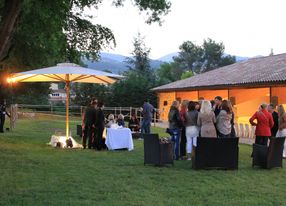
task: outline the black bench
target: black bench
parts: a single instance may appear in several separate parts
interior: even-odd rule
[[[166,164],[172,164],[173,166],[173,146],[171,142],[162,144],[160,142],[158,134],[143,134],[144,142],[144,165],[149,164],[153,164],[158,166],[162,166]]]
[[[269,147],[265,145],[253,144],[253,151],[252,155],[253,155],[252,167],[257,166],[264,168],[269,169],[277,167],[283,167],[283,152],[285,137],[281,138],[270,138],[270,140]]]
[[[239,138],[207,138],[201,137],[197,139],[197,147],[193,147],[192,158],[192,169],[209,169],[213,168],[220,169],[218,168],[227,169],[238,169],[238,159],[239,149],[238,145],[239,141]]]

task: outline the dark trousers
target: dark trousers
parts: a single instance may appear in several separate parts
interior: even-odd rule
[[[94,143],[94,148],[98,150],[100,150],[104,147],[104,143],[102,135],[103,135],[104,127],[96,127]]]
[[[266,145],[268,144],[268,141],[269,137],[267,136],[256,136],[255,140],[255,144]]]
[[[91,126],[85,126],[84,129],[82,139],[82,143],[84,148],[86,148],[86,142],[88,138],[88,147],[90,150],[93,144],[92,141],[93,143],[93,138],[94,128]]]
[[[180,150],[180,155],[181,157],[186,156],[186,141],[187,143],[186,136],[186,129],[184,126],[182,129],[181,135]]]
[[[4,131],[5,115],[1,114],[0,115],[0,132],[3,133]]]
[[[141,138],[143,138],[143,134],[150,134],[151,130],[151,120],[146,120],[146,119],[144,120],[143,118],[141,125]]]

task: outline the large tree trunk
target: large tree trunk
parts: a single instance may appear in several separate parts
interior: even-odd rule
[[[1,13],[2,19],[0,23],[0,62],[7,56],[11,45],[11,40],[16,27],[16,23],[21,11],[23,0],[6,0],[5,3],[2,14]]]

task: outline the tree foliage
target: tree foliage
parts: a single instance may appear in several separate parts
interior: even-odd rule
[[[201,73],[215,69],[219,67],[225,66],[230,64],[235,63],[235,57],[230,55],[225,55],[224,52],[225,48],[222,42],[218,43],[211,39],[204,40],[204,41],[202,46],[194,44],[193,42],[189,41],[184,42],[180,47],[180,51],[178,57],[175,57],[173,61],[178,62],[184,71],[188,71],[189,70],[193,72],[193,74],[197,73]]]
[[[148,99],[154,104],[156,104],[156,96],[154,92],[150,91],[150,89],[156,86],[156,77],[153,71],[150,66],[150,61],[149,57],[150,49],[145,46],[144,39],[139,34],[134,40],[133,44],[134,48],[132,53],[132,57],[126,59],[126,61],[129,65],[129,70],[124,73],[125,78],[108,87],[107,86],[90,84],[79,83],[72,89],[75,93],[76,97],[74,103],[78,105],[87,105],[91,99],[95,98],[105,102],[106,106],[110,106],[127,107],[131,106],[136,107],[142,106],[144,100]]]
[[[156,96],[154,92],[150,91],[156,84],[156,79],[154,71],[150,68],[150,60],[149,58],[150,48],[147,48],[144,42],[144,38],[142,38],[139,33],[138,38],[135,38],[133,43],[134,49],[132,53],[132,57],[127,59],[127,63],[129,64],[129,69],[124,75],[126,78],[112,85],[110,95],[111,93],[110,103],[113,106],[142,106],[144,100],[148,99],[154,104],[156,104]]]
[[[89,105],[92,99],[96,98],[97,99],[100,101],[107,102],[107,97],[109,96],[108,91],[109,93],[109,89],[107,86],[103,85],[96,84],[82,83],[77,83],[72,86],[72,90],[75,95],[75,98],[73,102],[74,104],[84,106]]]
[[[186,71],[182,73],[181,78],[182,79],[186,79],[193,76],[193,72],[191,71]]]
[[[206,39],[201,46],[194,43],[190,41],[186,41],[182,43],[179,48],[180,50],[179,55],[173,58],[174,61],[170,63],[166,63],[161,65],[157,72],[156,72],[159,84],[161,85],[176,81],[182,79],[188,78],[196,74],[205,72],[224,66],[235,63],[235,57],[230,55],[225,55],[224,50],[225,48],[222,42],[218,43],[211,39]]]
[[[92,17],[84,15],[84,9],[88,7],[93,7],[98,8],[104,0],[53,0],[49,1],[31,0],[0,0],[0,70],[5,71],[11,68],[11,72],[15,72],[47,66],[50,66],[60,62],[69,61],[75,63],[80,63],[81,58],[84,54],[88,58],[96,59],[100,50],[107,47],[111,47],[116,44],[114,35],[111,30],[103,25],[90,23]],[[135,0],[133,5],[139,8],[140,12],[145,11],[148,16],[147,23],[160,22],[163,15],[167,14],[171,5],[168,0]],[[42,84],[41,88],[37,86],[32,87],[37,90],[39,95],[42,94],[42,99],[49,94],[49,84]],[[124,6],[125,0],[113,0],[114,7]],[[29,86],[22,84],[21,89],[26,88],[29,95]],[[22,94],[18,93],[18,97]]]
[[[88,57],[96,58],[101,49],[115,43],[114,35],[110,29],[102,25],[90,23],[91,17],[84,15],[83,10],[88,7],[93,7],[98,8],[103,0],[59,0],[49,1],[27,0],[0,0],[0,43],[5,42],[0,47],[0,63],[3,63],[3,60],[13,58],[10,53],[12,50],[17,51],[13,46],[17,46],[22,48],[29,47],[29,53],[26,54],[34,57],[33,53],[39,51],[44,53],[50,51],[47,55],[41,54],[51,60],[50,55],[55,55],[60,54],[56,60],[69,60],[75,62],[79,61],[83,52]],[[169,1],[165,0],[135,0],[133,5],[139,8],[140,12],[146,11],[148,15],[147,23],[157,22],[161,22],[161,16],[167,14],[171,5]],[[116,6],[123,6],[126,0],[114,0],[113,3]],[[22,37],[26,37],[24,39],[18,40]]]
[[[200,68],[201,68],[202,57],[204,52],[203,53],[203,49],[199,46],[195,45],[194,43],[190,41],[186,41],[179,47],[180,51],[178,57],[176,57],[175,56],[174,61],[178,63],[179,65],[184,71],[189,70],[193,72],[194,73]]]
[[[153,92],[149,90],[154,87],[154,84],[148,80],[148,77],[139,75],[137,72],[131,71],[127,74],[127,75],[125,79],[118,82],[111,86],[110,98],[108,102],[110,106],[118,106],[127,107],[131,106],[136,107],[141,107],[146,99],[149,99],[152,104],[156,105],[156,94]]]
[[[181,67],[179,63],[174,61],[175,62],[167,63],[163,63],[160,67],[156,72],[158,84],[161,85],[170,83],[180,79],[183,73],[183,69]]]

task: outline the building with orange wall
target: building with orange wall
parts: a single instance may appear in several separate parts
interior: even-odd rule
[[[170,106],[174,100],[197,100],[202,99],[212,100],[216,96],[220,96],[224,99],[229,99],[232,103],[234,107],[236,122],[243,123],[247,123],[250,117],[258,108],[261,103],[272,103],[275,105],[282,104],[286,107],[286,54],[282,54],[264,57],[253,58],[246,61],[240,62],[213,70],[208,72],[196,75],[187,79],[181,80],[168,84],[154,88],[153,91],[156,91],[158,95],[160,114],[160,119],[166,122]]]

